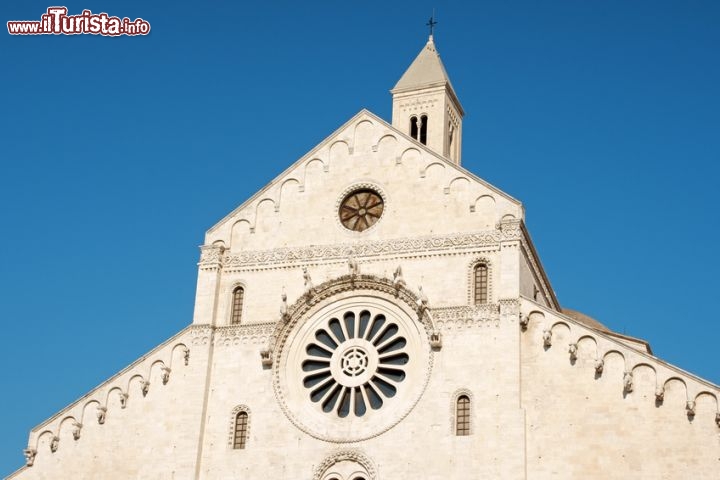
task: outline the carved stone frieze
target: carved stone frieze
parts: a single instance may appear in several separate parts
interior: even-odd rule
[[[194,325],[190,327],[191,343],[198,346],[203,345],[208,345],[210,341],[213,331],[213,327],[209,325]]]
[[[499,304],[483,304],[481,305],[468,305],[431,309],[431,314],[438,329],[450,331],[493,326],[497,328],[500,324]]]
[[[251,344],[255,345],[266,344],[273,332],[276,326],[276,322],[270,322],[266,323],[245,325],[236,325],[221,327],[217,327],[214,339],[215,346],[222,347],[226,347]]]
[[[502,239],[506,241],[511,240],[518,240],[522,238],[521,220],[512,218],[514,219],[504,219],[500,221],[497,225],[498,230],[502,231]]]
[[[506,320],[512,321],[517,318],[520,312],[520,304],[519,299],[515,298],[509,299],[501,299],[498,301],[499,311],[500,315],[503,320],[508,319]]]
[[[201,254],[199,263],[200,269],[212,269],[222,267],[223,256],[225,252],[225,247],[221,245],[204,245],[200,247],[201,249]]]
[[[315,246],[292,248],[281,248],[269,250],[248,251],[225,255],[222,260],[223,267],[227,268],[300,262],[319,260],[347,259],[351,254],[356,258],[377,256],[387,254],[413,253],[463,249],[496,245],[503,239],[504,233],[498,230],[491,230],[474,233],[405,238],[382,241],[372,241],[349,245],[345,244]]]

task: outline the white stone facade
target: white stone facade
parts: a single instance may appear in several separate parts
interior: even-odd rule
[[[393,112],[393,126],[363,110],[209,231],[200,258],[193,324],[30,432],[26,465],[8,478],[20,480],[69,478],[198,479],[292,479],[345,480],[414,477],[430,479],[492,478],[523,479],[577,478],[720,479],[720,388],[653,357],[644,341],[621,336],[562,311],[524,225],[522,204],[460,167],[460,152],[453,157],[441,143],[422,144],[403,130],[402,112]],[[342,201],[355,191],[373,191],[382,199],[382,215],[368,228],[357,232],[342,224]],[[468,435],[457,435],[458,399],[469,399]],[[486,268],[485,302],[476,302],[476,269],[479,264]],[[402,87],[404,100],[427,95],[427,86],[404,83]],[[237,414],[246,413],[242,448],[236,448]],[[462,110],[450,87],[439,91],[451,101],[461,122]],[[244,288],[239,314],[233,316],[233,291]],[[431,122],[428,138],[438,133]]]

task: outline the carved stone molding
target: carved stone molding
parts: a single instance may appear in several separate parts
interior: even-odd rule
[[[250,440],[251,417],[251,412],[249,407],[244,404],[240,404],[235,407],[231,412],[229,423],[228,446],[231,450],[234,447],[236,420],[237,415],[241,412],[245,412],[247,415],[247,422],[245,436],[246,434],[246,442]]]
[[[519,240],[523,237],[522,232],[521,224],[521,220],[513,218],[511,219],[504,219],[500,221],[497,225],[497,229],[502,232],[502,239],[505,241],[515,240]]]
[[[466,388],[459,388],[451,396],[449,425],[450,427],[450,434],[454,436],[456,435],[456,427],[457,405],[458,399],[462,396],[467,396],[470,401],[470,435],[474,434],[475,427],[474,410],[474,404],[475,404],[473,392]]]
[[[509,299],[501,299],[498,301],[499,311],[501,319],[511,321],[515,320],[518,316],[520,312],[520,304],[519,299],[515,298]]]
[[[225,247],[221,245],[204,245],[200,247],[201,251],[200,260],[198,264],[202,270],[212,270],[222,267],[223,255],[225,252]]]
[[[189,330],[192,345],[200,346],[203,345],[208,345],[211,339],[213,331],[213,327],[209,325],[192,325]]]
[[[329,468],[342,461],[349,461],[356,462],[364,468],[368,476],[368,480],[376,480],[377,476],[377,472],[375,466],[367,456],[358,449],[345,449],[343,450],[338,450],[330,455],[314,469],[313,480],[321,480]]]
[[[473,328],[492,327],[499,327],[500,323],[499,304],[483,304],[481,305],[469,305],[431,309],[432,316],[438,329],[452,331]]]
[[[471,262],[469,262],[467,270],[467,286],[468,294],[467,298],[468,304],[473,304],[475,297],[475,267],[479,265],[484,264],[487,268],[487,301],[490,302],[494,299],[493,292],[494,288],[494,267],[492,261],[486,256],[484,255],[473,258]]]
[[[489,230],[474,233],[405,238],[382,241],[371,241],[352,244],[340,244],[266,250],[248,251],[225,255],[222,260],[223,268],[274,265],[288,263],[332,260],[337,259],[346,260],[352,253],[356,258],[369,257],[390,254],[400,254],[424,252],[439,252],[445,250],[468,249],[478,247],[497,246],[503,238],[503,232],[496,230]]]
[[[284,414],[296,427],[316,438],[334,443],[348,443],[376,437],[387,431],[405,418],[415,406],[426,389],[432,371],[434,355],[432,347],[433,333],[439,333],[433,323],[430,313],[430,308],[421,309],[417,306],[423,304],[421,297],[407,288],[388,279],[374,275],[361,274],[357,275],[344,275],[325,282],[315,287],[313,292],[306,292],[288,308],[288,322],[278,321],[267,350],[271,356],[267,363],[272,362],[273,385],[276,398]],[[298,415],[296,404],[286,402],[288,387],[284,376],[283,363],[288,355],[292,354],[292,343],[298,330],[319,311],[337,301],[346,301],[360,297],[369,297],[381,302],[389,302],[408,316],[407,321],[417,322],[418,332],[425,332],[419,338],[427,347],[427,351],[418,350],[419,357],[425,359],[417,372],[417,380],[408,401],[402,403],[400,408],[395,408],[391,417],[376,416],[375,421],[365,425],[366,428],[355,429],[349,434],[334,431],[330,429],[318,429],[314,423],[309,423],[306,417]]]
[[[287,336],[297,322],[314,306],[333,296],[350,291],[375,291],[387,294],[404,303],[413,310],[418,310],[418,306],[423,303],[421,298],[404,286],[387,279],[374,275],[361,275],[356,276],[346,275],[325,282],[302,295],[288,310],[287,314],[288,322],[275,322],[275,328],[271,337],[277,340],[277,344],[281,344],[286,340]],[[435,330],[432,318],[425,309],[418,319],[425,327],[428,339]],[[271,349],[276,350],[275,345],[270,345]]]
[[[257,345],[266,344],[276,327],[276,322],[270,322],[258,324],[225,326],[216,328],[214,338],[214,345],[220,347],[227,347],[250,344]]]

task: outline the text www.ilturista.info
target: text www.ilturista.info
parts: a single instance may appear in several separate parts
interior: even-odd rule
[[[106,15],[106,13],[94,14],[89,10],[84,10],[80,15],[67,15],[67,7],[49,7],[46,13],[42,15],[40,21],[7,21],[8,32],[13,35],[24,35],[63,34],[67,35],[82,34],[89,34],[111,36],[130,35],[147,35],[150,31],[150,23],[140,18],[133,20]]]

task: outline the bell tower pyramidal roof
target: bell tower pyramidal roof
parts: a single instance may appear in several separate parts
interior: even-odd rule
[[[460,165],[462,121],[464,113],[435,45],[432,34],[426,44],[391,91],[393,98],[392,124],[399,130],[455,163]]]

